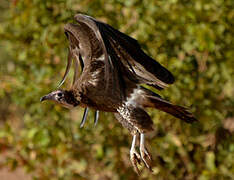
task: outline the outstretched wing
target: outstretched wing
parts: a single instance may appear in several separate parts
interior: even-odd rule
[[[78,24],[66,24],[64,28],[65,32],[65,34],[67,37],[69,41],[69,43],[67,63],[66,69],[62,79],[59,85],[59,87],[64,83],[70,70],[72,64],[72,60],[74,60],[74,65],[73,86],[76,81],[77,81],[79,74],[79,64],[81,67],[81,72],[83,71],[84,67],[84,62],[82,58],[82,57],[86,60],[85,63],[90,61],[92,57],[99,56],[102,51],[100,47],[98,45],[94,46],[95,42],[99,42],[96,39],[93,44],[91,40],[93,36],[95,38],[95,37],[90,34],[86,28]],[[84,125],[87,118],[87,116],[89,109],[85,108],[82,120],[80,125],[81,129]],[[99,111],[95,111],[94,124],[96,125],[98,121],[99,115]]]
[[[74,60],[74,68],[73,85],[78,78],[79,70],[79,63],[81,67],[82,72],[83,71],[84,65],[84,63],[82,59],[82,56],[86,58],[84,59],[90,59],[92,50],[91,49],[90,41],[85,31],[81,26],[77,24],[73,24],[69,23],[70,24],[66,24],[64,28],[66,37],[69,41],[68,56],[67,60],[67,64],[65,72],[61,82],[60,81],[59,87],[63,84],[70,70],[72,64],[72,60]]]
[[[144,53],[139,44],[136,40],[124,34],[110,26],[91,17],[81,14],[75,16],[76,21],[90,34],[92,33],[91,40],[98,40],[93,44],[99,46],[102,50],[105,60],[105,72],[106,70],[105,78],[113,78],[112,76],[123,74],[127,75],[130,80],[134,80],[139,83],[146,84],[153,86],[157,88],[162,88],[167,87],[168,84],[172,84],[174,82],[174,78],[172,74],[165,68],[156,61]],[[88,36],[90,39],[90,35]]]

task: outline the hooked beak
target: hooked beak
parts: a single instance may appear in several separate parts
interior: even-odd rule
[[[45,100],[51,100],[52,99],[52,95],[51,94],[47,94],[49,95],[46,95],[40,98],[40,102],[44,101]]]

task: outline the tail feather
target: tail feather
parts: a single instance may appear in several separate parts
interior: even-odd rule
[[[164,107],[163,106],[161,110],[162,110],[182,120],[188,123],[192,123],[198,120],[193,116],[193,115],[187,108],[176,105],[172,105],[168,104],[168,105]]]
[[[153,107],[163,111],[172,115],[175,117],[180,119],[188,123],[192,123],[197,121],[197,120],[194,116],[189,110],[190,109],[180,106],[171,104],[171,103],[163,99],[158,95],[147,89],[143,88],[141,89],[147,94],[146,96],[147,102],[143,103],[145,107]]]

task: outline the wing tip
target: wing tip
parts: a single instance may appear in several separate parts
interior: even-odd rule
[[[160,65],[162,68],[160,70],[156,71],[157,78],[167,84],[173,84],[175,82],[175,78],[171,72],[166,68],[160,64]]]
[[[79,22],[80,21],[94,20],[94,18],[88,15],[80,13],[74,15],[74,19]]]
[[[85,14],[79,13],[77,14],[75,14],[74,16],[75,20],[77,18],[87,16]]]
[[[198,121],[193,114],[194,113],[191,113],[189,109],[185,107],[180,106],[176,106],[179,110],[181,113],[181,117],[178,117],[188,123],[193,123],[198,122]]]
[[[173,84],[175,82],[175,78],[171,72],[169,70],[168,73],[169,71],[167,79],[167,84]]]

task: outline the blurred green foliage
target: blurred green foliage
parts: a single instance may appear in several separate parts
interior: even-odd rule
[[[174,103],[190,107],[200,122],[193,125],[189,125],[171,116],[153,109],[149,111],[155,124],[155,132],[150,134],[148,138],[148,145],[154,160],[153,175],[144,168],[140,179],[197,179],[201,180],[218,179],[234,179],[234,29],[234,0],[198,0],[194,1],[182,0],[148,0],[144,1],[134,0],[112,0],[108,1],[98,0],[49,0],[45,1],[33,0],[14,0],[10,1],[2,0],[0,4],[0,137],[0,153],[7,157],[0,162],[0,167],[9,167],[13,169],[22,166],[36,179],[132,179],[137,177],[132,168],[129,159],[129,150],[131,138],[127,130],[123,129],[110,113],[102,113],[98,126],[94,128],[93,123],[93,113],[90,114],[88,122],[83,129],[79,129],[79,124],[84,109],[79,108],[69,111],[51,103],[39,103],[39,97],[55,89],[61,79],[65,69],[68,43],[63,32],[64,23],[73,22],[73,16],[77,13],[84,13],[106,22],[138,40],[146,52],[169,69],[176,76],[176,83],[169,88],[159,93]],[[65,87],[70,88],[71,80],[66,82]]]

